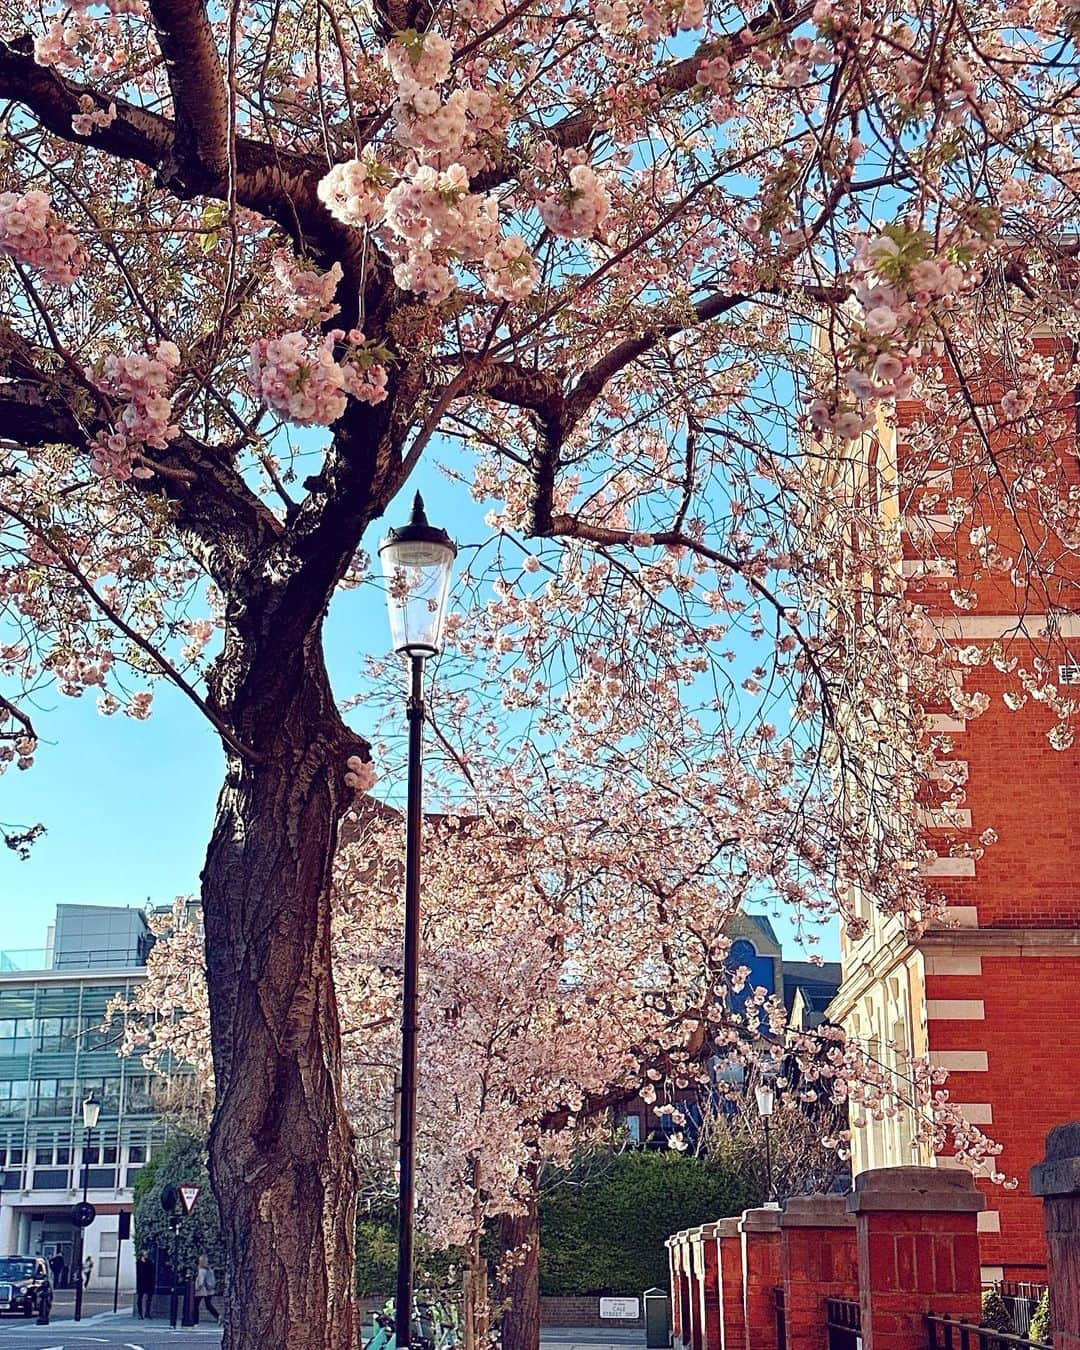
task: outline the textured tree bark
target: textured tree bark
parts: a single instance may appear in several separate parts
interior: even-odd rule
[[[501,1248],[504,1253],[515,1249],[518,1258],[507,1273],[501,1292],[502,1313],[501,1326],[502,1350],[539,1350],[540,1338],[539,1250],[540,1236],[537,1197],[534,1191],[527,1212],[521,1215],[503,1216],[500,1225]]]
[[[490,1330],[490,1305],[487,1262],[480,1252],[480,1238],[475,1238],[469,1263],[463,1273],[464,1339],[464,1350],[488,1350]]]
[[[338,821],[350,797],[343,781],[347,757],[363,748],[336,714],[316,632],[294,645],[287,638],[258,652],[247,642],[220,662],[214,688],[239,740],[255,755],[230,754],[203,876],[208,981],[216,1084],[216,1104],[210,1138],[210,1174],[221,1211],[231,1293],[225,1327],[224,1350],[351,1350],[357,1343],[353,1257],[355,1178],[352,1137],[341,1097],[339,1024],[331,967],[330,884]]]

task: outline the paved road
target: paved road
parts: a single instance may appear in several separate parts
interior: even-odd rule
[[[54,1322],[48,1327],[38,1327],[32,1324],[17,1325],[5,1319],[0,1323],[0,1350],[94,1350],[162,1350],[166,1347],[190,1345],[193,1350],[217,1350],[221,1342],[221,1332],[216,1326],[171,1330],[168,1325],[156,1326],[154,1322],[132,1323],[131,1319],[109,1317],[86,1320],[79,1324],[71,1322]]]
[[[173,1330],[158,1320],[141,1321],[122,1313],[118,1316],[98,1314],[77,1324],[68,1320],[54,1320],[49,1327],[39,1327],[20,1319],[0,1319],[0,1350],[102,1350],[181,1350],[188,1345],[194,1350],[219,1350],[221,1333],[215,1325]],[[603,1330],[595,1329],[545,1328],[542,1337],[542,1350],[624,1350],[629,1346],[644,1347],[644,1332],[621,1329]]]

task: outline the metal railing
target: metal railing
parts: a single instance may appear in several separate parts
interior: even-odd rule
[[[927,1350],[1046,1350],[1046,1343],[968,1323],[947,1317],[926,1315],[924,1319],[927,1330]]]
[[[1014,1333],[1021,1337],[1027,1336],[1032,1319],[1048,1286],[1034,1281],[1009,1281],[1003,1280],[995,1282],[993,1288],[1001,1297],[1007,1308]]]
[[[0,974],[26,973],[52,970],[109,969],[145,966],[145,952],[135,945],[115,948],[64,951],[45,948],[39,949],[0,950]]]
[[[829,1350],[861,1350],[861,1308],[859,1302],[855,1300],[833,1297],[824,1299]]]

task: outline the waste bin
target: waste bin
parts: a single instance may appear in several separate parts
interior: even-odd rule
[[[670,1298],[668,1292],[659,1288],[651,1288],[643,1293],[644,1314],[647,1350],[667,1350],[671,1342],[671,1315]]]

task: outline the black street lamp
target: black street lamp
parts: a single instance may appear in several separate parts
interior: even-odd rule
[[[763,1124],[765,1151],[767,1193],[766,1204],[769,1208],[775,1205],[772,1171],[770,1139],[770,1120],[774,1112],[775,1102],[774,1089],[770,1083],[762,1082],[755,1087],[755,1094],[758,1112]]]
[[[82,1105],[82,1111],[85,1131],[82,1152],[83,1174],[83,1195],[82,1199],[83,1215],[87,1212],[88,1198],[88,1156],[92,1134],[97,1125],[101,1108],[92,1091]],[[85,1224],[80,1223],[77,1230],[78,1234],[75,1277],[75,1295],[74,1320],[81,1321],[84,1278],[83,1273],[83,1252]]]
[[[420,855],[421,841],[423,724],[425,716],[423,677],[425,660],[439,652],[451,571],[457,549],[446,532],[428,524],[419,492],[408,525],[390,532],[378,547],[387,587],[387,599],[393,647],[410,662],[410,692],[407,704],[409,732],[406,825],[405,900],[402,1012],[402,1050],[400,1084],[398,1255],[395,1312],[395,1338],[398,1349],[410,1346],[413,1291],[413,1229],[415,1178],[415,1136],[420,918]]]

